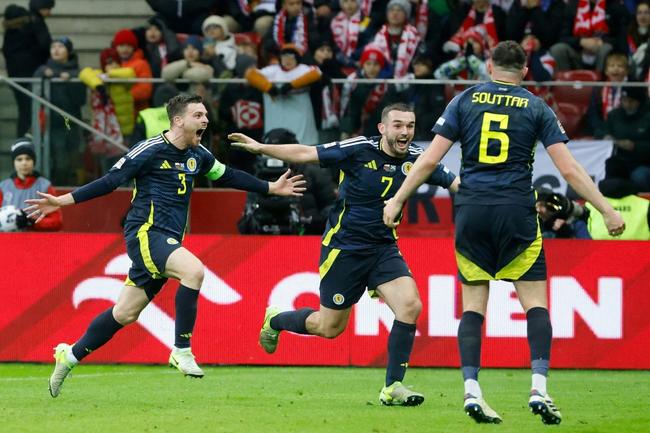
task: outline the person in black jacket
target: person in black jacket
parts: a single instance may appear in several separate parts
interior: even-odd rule
[[[51,37],[45,18],[49,16],[56,0],[30,0],[29,11],[21,6],[13,4],[7,6],[4,12],[3,26],[5,31],[2,49],[9,77],[32,77],[37,68],[45,63],[49,57]],[[31,99],[18,91],[14,90],[18,111],[18,118],[16,136],[22,136],[30,130],[31,120]],[[29,89],[30,86],[22,84]]]
[[[197,35],[202,35],[201,25],[204,19],[208,17],[215,1],[211,0],[194,0],[190,1],[166,0],[146,0],[147,3],[161,20],[173,31],[177,33],[185,33]]]

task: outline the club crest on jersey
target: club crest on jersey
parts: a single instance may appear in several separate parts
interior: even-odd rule
[[[345,301],[345,297],[342,294],[338,293],[333,296],[333,300],[334,304],[338,305],[342,305]]]
[[[384,164],[383,166],[383,170],[389,173],[394,173],[397,169],[398,168],[394,165],[390,164]]]
[[[409,161],[402,164],[401,169],[401,170],[404,175],[408,175],[409,172],[413,166],[413,163]]]
[[[195,159],[196,158],[189,158],[186,163],[187,167],[190,172],[194,172],[195,171],[197,167],[197,163]]]

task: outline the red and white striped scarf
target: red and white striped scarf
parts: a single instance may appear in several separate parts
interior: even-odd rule
[[[338,114],[340,109],[340,92],[338,86],[330,85],[332,86],[323,86],[321,94],[322,101],[321,120],[321,129],[327,129],[337,127],[339,124]]]
[[[360,32],[361,12],[357,11],[353,16],[349,18],[343,12],[339,12],[332,20],[330,25],[334,41],[340,50],[346,57],[350,57],[357,47],[359,32]]]
[[[374,86],[367,98],[362,109],[361,118],[361,130],[369,117],[377,108],[381,102],[387,90],[388,86],[384,83],[381,83]],[[355,71],[347,77],[347,81],[343,86],[340,102],[341,117],[343,117],[348,107],[352,92],[356,89],[358,78],[367,78],[359,75],[358,71]]]
[[[105,105],[98,91],[91,92],[91,106],[93,122],[93,128],[102,132],[109,137],[118,142],[123,144],[123,138],[113,102],[109,99]],[[93,134],[89,141],[89,146],[93,154],[104,155],[110,157],[121,155],[123,151],[97,135]]]
[[[470,31],[475,31],[485,35],[488,49],[492,49],[499,41],[493,16],[492,7],[489,7],[484,14],[482,23],[477,23],[476,20],[477,11],[472,7],[466,17],[463,21],[459,29],[449,40],[453,42],[462,48],[466,41],[465,32]]]
[[[303,12],[298,15],[292,37],[290,41],[285,40],[287,16],[286,10],[282,9],[275,17],[273,27],[273,37],[276,44],[280,47],[287,43],[292,43],[305,54],[308,50],[307,18]]]
[[[360,7],[361,14],[365,17],[368,17],[370,14],[374,0],[361,0]]]
[[[616,108],[620,106],[621,92],[621,86],[604,86],[601,91],[601,98],[602,108],[601,112],[603,120],[607,119],[609,112]]]
[[[577,37],[591,37],[598,34],[607,34],[609,31],[606,19],[606,0],[597,0],[592,11],[590,7],[590,0],[579,0],[573,27],[573,35]]]
[[[382,52],[386,54],[386,59],[394,65],[394,78],[401,78],[407,75],[409,66],[415,54],[415,51],[421,39],[418,31],[414,26],[407,24],[401,33],[399,45],[397,51],[397,59],[392,59],[392,53],[389,42],[390,38],[387,25],[383,25],[376,35],[372,43]]]
[[[428,29],[428,21],[429,5],[427,0],[420,0],[420,1],[417,7],[414,21],[414,25],[417,29],[419,33],[422,37],[426,36]]]

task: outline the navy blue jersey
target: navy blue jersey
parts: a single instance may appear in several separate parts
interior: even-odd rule
[[[137,144],[111,168],[110,172],[114,175],[119,174],[122,183],[131,179],[135,182],[132,204],[125,221],[125,232],[140,230],[143,226],[147,230],[152,229],[164,232],[179,240],[183,237],[186,226],[190,196],[193,189],[194,179],[198,176],[220,171],[222,175],[226,168],[202,145],[181,150],[170,143],[164,136],[160,134]]]
[[[540,140],[545,147],[560,142],[567,142],[568,138],[557,117],[544,101],[520,86],[498,81],[494,81],[471,87],[455,97],[433,127],[435,133],[453,141],[460,141],[462,153],[462,162],[460,174],[461,184],[454,204],[511,204],[527,206],[534,206],[534,195],[532,183],[532,170],[536,141]]]
[[[339,196],[334,208],[330,214],[323,238],[323,245],[341,249],[362,249],[388,243],[395,242],[397,236],[394,230],[387,227],[383,222],[384,201],[392,198],[403,182],[416,159],[422,152],[421,148],[411,145],[407,156],[402,159],[392,157],[383,152],[380,146],[380,137],[368,138],[361,136],[346,140],[317,146],[318,157],[321,165],[325,167],[334,167],[340,170]],[[432,174],[427,183],[448,188],[456,177],[441,163]]]

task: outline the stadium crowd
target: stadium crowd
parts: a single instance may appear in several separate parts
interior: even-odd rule
[[[567,95],[563,87],[536,86],[529,89],[547,101],[566,126],[570,136],[582,135],[613,140],[617,153],[607,161],[607,177],[630,181],[634,191],[650,191],[650,128],[644,127],[650,118],[647,88],[625,87],[628,82],[650,82],[650,7],[647,0],[248,0],[174,2],[161,0],[147,0],[153,15],[140,27],[118,29],[94,65],[79,65],[73,42],[68,36],[51,37],[46,21],[55,10],[55,0],[29,0],[29,7],[13,4],[5,8],[3,52],[9,77],[80,78],[82,83],[53,82],[49,98],[55,105],[80,118],[89,88],[93,127],[128,147],[167,128],[164,102],[178,92],[189,91],[202,96],[208,109],[209,127],[204,143],[223,163],[253,173],[256,159],[231,148],[226,138],[229,133],[240,131],[257,140],[275,128],[288,128],[303,144],[316,144],[358,135],[375,135],[381,108],[396,101],[414,105],[418,121],[415,140],[431,140],[431,127],[451,97],[464,87],[417,84],[422,78],[487,80],[486,60],[499,40],[518,40],[528,55],[528,81],[607,80],[612,86],[594,87],[585,100]],[[48,123],[52,146],[51,179],[55,185],[76,185],[104,173],[123,152],[96,136],[83,140],[80,128],[52,111]],[[16,91],[18,111],[17,138],[30,133],[31,102]],[[361,78],[397,78],[405,81],[395,85],[357,82]],[[210,84],[212,78],[244,78],[246,83]],[[163,78],[165,83],[111,81],[131,78]],[[336,79],[346,79],[343,85],[331,84]]]

